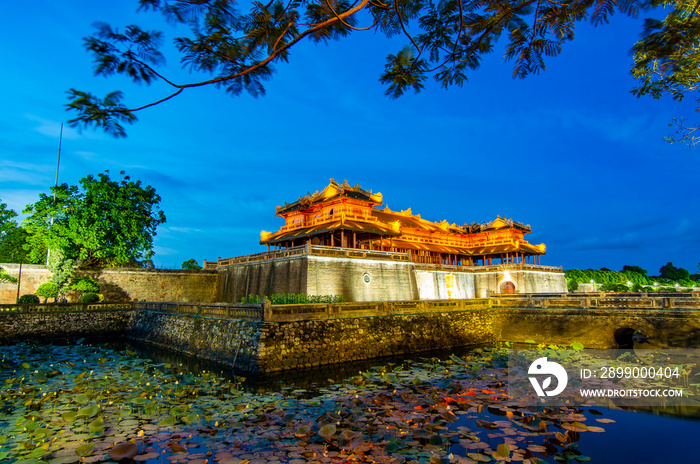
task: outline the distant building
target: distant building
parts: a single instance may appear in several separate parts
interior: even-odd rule
[[[205,267],[219,269],[221,277],[219,298],[224,301],[235,301],[248,294],[268,295],[276,293],[340,294],[350,301],[464,298],[484,297],[492,293],[543,293],[566,292],[565,278],[561,269],[540,265],[540,257],[547,250],[544,244],[532,245],[523,237],[532,230],[530,226],[500,217],[486,224],[467,224],[460,226],[443,221],[438,223],[426,220],[408,210],[396,212],[382,206],[383,195],[331,179],[329,185],[321,191],[301,197],[296,202],[277,207],[277,215],[286,220],[278,232],[261,232],[260,243],[268,246],[268,252],[205,263]]]

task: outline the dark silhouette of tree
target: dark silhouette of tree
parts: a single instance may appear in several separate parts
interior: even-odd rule
[[[165,85],[170,90],[152,101],[136,106],[125,106],[122,91],[112,92],[101,98],[84,91],[70,89],[68,109],[77,113],[69,122],[72,126],[100,128],[118,138],[127,135],[124,126],[137,120],[135,113],[173,98],[190,89],[216,85],[234,97],[245,91],[256,97],[265,94],[264,82],[270,79],[277,65],[289,60],[291,49],[302,40],[325,42],[345,37],[356,31],[373,31],[389,37],[402,33],[408,43],[399,52],[388,56],[380,81],[387,86],[386,94],[395,99],[411,89],[419,91],[427,77],[432,76],[444,87],[464,85],[468,72],[478,69],[483,56],[492,52],[497,41],[507,35],[506,59],[514,62],[513,77],[521,78],[545,70],[545,57],[558,56],[564,44],[574,38],[575,24],[588,19],[595,25],[606,23],[615,11],[635,17],[646,3],[640,0],[447,0],[437,2],[422,0],[286,0],[254,1],[247,12],[237,11],[237,3],[230,0],[139,0],[139,10],[160,12],[167,21],[187,26],[188,34],[173,39],[184,66],[202,77],[191,82],[177,82],[160,71],[166,59],[160,50],[164,34],[131,24],[120,30],[105,23],[95,23],[96,33],[84,39],[87,50],[93,54],[96,65],[95,74],[104,76],[123,75],[137,83]],[[634,91],[639,95],[649,94],[656,97],[669,93],[678,100],[687,92],[696,92],[699,72],[697,60],[698,28],[697,0],[652,0],[651,6],[668,8],[667,18],[662,21],[647,20],[644,34],[634,47],[635,66],[632,71],[642,84]],[[360,27],[357,20],[362,11],[369,24]]]
[[[685,269],[676,267],[670,262],[660,268],[660,277],[671,280],[688,280],[690,275],[689,271]]]

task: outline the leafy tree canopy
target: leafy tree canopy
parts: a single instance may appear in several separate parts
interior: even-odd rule
[[[688,270],[682,268],[678,268],[673,265],[672,262],[670,262],[660,268],[660,277],[671,280],[689,280],[690,274]]]
[[[13,210],[8,208],[7,204],[0,202],[0,241],[13,229],[17,227],[17,223],[14,219],[18,214]]]
[[[644,269],[639,266],[634,266],[627,265],[623,266],[623,271],[626,271],[635,272],[642,275],[646,276],[648,275],[648,271]]]
[[[166,220],[164,213],[159,208],[160,198],[153,187],[132,180],[121,171],[123,178],[119,181],[110,179],[108,171],[95,176],[89,175],[79,181],[80,186],[70,186],[63,184],[51,189],[56,197],[41,194],[39,201],[25,209],[24,213],[28,215],[22,224],[29,234],[27,249],[33,259],[48,247],[54,255],[56,250],[60,251],[63,261],[70,258],[83,266],[97,265],[108,266],[134,265],[153,256],[153,241],[157,226]]]
[[[195,259],[190,259],[185,261],[184,261],[181,266],[182,269],[191,270],[198,270],[202,269],[202,268]]]
[[[44,303],[47,303],[48,298],[52,298],[56,299],[59,294],[59,288],[57,284],[53,282],[49,281],[42,284],[37,288],[36,293],[37,296],[44,298]]]
[[[0,262],[11,263],[28,262],[34,264],[42,263],[43,259],[36,261],[28,261],[26,252],[23,247],[26,245],[28,233],[18,225],[14,218],[18,216],[14,210],[8,208],[5,203],[0,202]],[[43,251],[45,258],[45,248]]]
[[[170,90],[139,106],[125,106],[122,91],[115,91],[102,98],[71,88],[67,108],[78,114],[68,122],[75,127],[98,127],[117,137],[126,135],[124,125],[136,122],[136,112],[170,99],[189,89],[216,85],[234,97],[245,91],[256,97],[265,93],[264,82],[271,78],[275,65],[289,60],[292,47],[304,39],[320,43],[342,38],[354,31],[373,31],[387,36],[404,35],[406,46],[388,57],[380,81],[387,86],[386,95],[396,98],[410,90],[419,91],[431,76],[444,87],[464,85],[468,72],[478,69],[484,55],[492,52],[501,36],[507,36],[505,59],[514,62],[513,76],[520,78],[545,70],[545,58],[558,55],[565,43],[573,39],[576,23],[589,19],[595,26],[606,23],[615,11],[636,17],[644,6],[666,14],[663,20],[647,19],[642,36],[633,48],[634,64],[632,72],[641,84],[633,91],[639,96],[647,94],[657,98],[667,93],[679,101],[686,93],[697,91],[700,73],[698,46],[700,23],[697,0],[445,0],[438,2],[426,0],[287,0],[253,1],[248,11],[240,12],[233,0],[138,0],[139,10],[161,13],[168,22],[184,25],[187,34],[173,39],[183,66],[200,75],[191,82],[176,82],[163,73],[165,58],[160,49],[164,40],[162,32],[131,25],[118,29],[104,23],[95,23],[95,34],[84,39],[85,47],[94,56],[96,76],[122,75],[137,83],[162,84]],[[360,18],[368,24],[359,25]]]

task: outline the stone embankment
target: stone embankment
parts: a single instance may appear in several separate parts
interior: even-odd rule
[[[135,303],[76,305],[0,305],[0,343],[13,343],[26,340],[74,337],[102,337],[121,336],[154,344],[250,372],[272,372],[389,356],[410,354],[473,345],[492,344],[499,341],[567,344],[578,341],[588,348],[611,348],[622,346],[632,334],[640,334],[649,339],[650,346],[700,347],[700,296],[695,294],[637,295],[617,295],[595,294],[573,296],[551,295],[523,295],[482,299],[351,303],[304,305],[232,305],[220,303]]]

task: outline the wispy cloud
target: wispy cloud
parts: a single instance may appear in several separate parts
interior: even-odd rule
[[[155,245],[153,249],[156,255],[163,255],[167,256],[170,255],[174,255],[178,253],[178,250],[162,246]]]
[[[21,213],[28,204],[32,204],[39,200],[40,193],[47,193],[43,190],[17,189],[0,189],[0,198],[2,202],[7,204],[9,208],[20,214],[20,217],[16,218],[20,222],[22,218]]]
[[[7,184],[14,183],[28,185],[46,185],[47,178],[55,167],[44,164],[35,164],[23,162],[17,162],[6,160],[0,160],[0,184]]]
[[[180,227],[169,227],[169,230],[173,232],[188,234],[195,233],[202,233],[205,232],[201,229],[196,228]]]
[[[49,120],[33,114],[25,114],[24,118],[35,123],[33,130],[43,135],[54,137],[58,140],[61,134],[61,122]],[[63,138],[70,139],[76,139],[80,137],[80,134],[76,130],[71,128],[64,124],[63,129]]]

